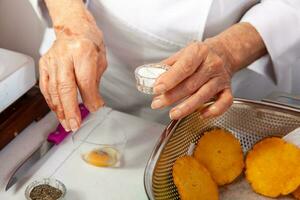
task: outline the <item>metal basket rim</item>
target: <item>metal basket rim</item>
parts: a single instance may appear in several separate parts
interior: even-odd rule
[[[147,196],[149,200],[155,200],[154,195],[152,189],[152,184],[153,172],[161,151],[162,151],[172,135],[177,126],[179,125],[182,120],[182,119],[178,120],[172,120],[167,126],[162,133],[162,134],[156,143],[154,148],[149,158],[144,171],[144,188]],[[278,109],[300,113],[299,109],[278,103],[273,102],[269,102],[239,98],[234,98],[233,104],[253,104],[261,106],[266,106],[269,108]],[[214,102],[211,102],[205,105],[205,107],[209,105]]]

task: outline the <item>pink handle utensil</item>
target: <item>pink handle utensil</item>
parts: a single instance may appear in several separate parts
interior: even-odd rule
[[[60,144],[69,134],[72,131],[67,132],[63,127],[61,124],[59,124],[54,132],[51,132],[48,136],[47,140],[50,142],[54,143],[56,145]],[[79,105],[82,121],[83,120],[89,115],[89,112],[87,108],[82,103],[80,104]]]

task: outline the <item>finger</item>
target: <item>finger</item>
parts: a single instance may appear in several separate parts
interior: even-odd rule
[[[59,97],[59,98],[61,102],[68,127],[74,132],[80,127],[81,122],[81,118],[78,104],[77,93],[77,89],[74,72],[73,69],[73,65],[71,60],[64,59],[60,59],[58,65],[59,63],[59,66],[57,74],[57,86]]]
[[[108,62],[107,64],[106,54],[100,53],[99,56],[97,66],[98,71],[97,76],[97,85],[99,89],[99,87],[100,81],[102,76],[107,68]]]
[[[57,71],[58,67],[56,61],[53,57],[48,57],[49,68],[49,80],[48,89],[51,101],[53,105],[53,107],[52,109],[55,113],[58,119],[64,128],[65,130],[69,131],[70,129],[70,128],[67,123],[66,124],[64,110],[59,97],[58,88],[57,75]]]
[[[224,89],[226,90],[222,91],[217,100],[214,104],[210,106],[202,113],[202,117],[205,118],[209,118],[218,116],[222,114],[232,105],[233,101],[233,97],[232,93],[230,89]]]
[[[81,95],[84,103],[88,109],[89,111],[93,112],[97,111],[99,107],[103,106],[104,102],[99,93],[99,86],[100,78],[104,70],[102,68],[104,67],[103,62],[105,61],[97,61],[101,58],[96,54],[92,53],[89,57],[86,58],[81,61],[80,66],[75,66],[76,79],[79,89]]]
[[[98,71],[97,84],[96,82],[97,89],[99,93],[99,96],[102,102],[101,103],[103,107],[105,104],[105,103],[102,97],[101,98],[100,88],[99,90],[100,84],[100,82],[103,74],[107,68],[108,63],[107,62],[106,55],[107,54],[104,53],[100,54],[100,58],[98,60]]]
[[[193,49],[184,51],[174,65],[166,72],[161,75],[158,79],[155,84],[154,91],[155,94],[161,94],[173,88],[185,79],[195,72],[201,63],[205,58],[207,55],[207,49],[204,45],[203,48],[194,47]],[[196,51],[198,53],[192,53]]]
[[[177,52],[166,59],[160,62],[163,64],[165,64],[171,66],[177,61],[179,57],[182,52],[182,50],[181,50]]]
[[[151,106],[153,109],[159,109],[164,107],[169,106],[174,103],[181,100],[182,99],[189,96],[199,89],[200,87],[208,81],[211,76],[211,75],[206,73],[206,68],[202,66],[200,66],[196,72],[177,86],[174,88],[170,90],[165,93],[154,98],[152,103]]]
[[[226,87],[228,87],[228,83],[224,82],[225,81],[220,78],[215,78],[210,80],[204,85],[194,94],[182,103],[177,106],[170,111],[170,118],[173,119],[178,119],[184,117],[193,112],[197,109],[202,105],[207,102],[213,97]]]
[[[106,49],[104,45],[105,44],[101,45],[99,52],[97,49],[98,60],[97,58],[97,66],[99,78],[100,79],[102,75],[105,71],[107,68],[108,63],[107,65],[106,53]]]
[[[41,58],[39,62],[39,87],[47,103],[51,110],[53,110],[54,107],[52,103],[50,95],[48,90],[49,84],[49,75],[47,71],[47,64],[45,60],[45,58]]]

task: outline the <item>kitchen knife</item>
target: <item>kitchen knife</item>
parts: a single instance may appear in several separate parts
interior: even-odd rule
[[[10,187],[14,185],[20,178],[24,176],[27,171],[39,160],[55,145],[59,145],[69,134],[70,133],[65,130],[61,124],[59,124],[55,131],[50,133],[47,138],[47,140],[42,143],[34,152],[19,165],[13,173],[9,180],[5,190],[7,191]],[[82,119],[84,119],[88,116],[89,112],[86,107],[82,104],[79,104],[79,106],[81,114]]]

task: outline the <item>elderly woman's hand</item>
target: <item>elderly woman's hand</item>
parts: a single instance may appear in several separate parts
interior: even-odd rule
[[[56,114],[59,120],[66,130],[70,130],[74,131],[78,129],[81,123],[81,119],[77,97],[77,90],[78,88],[84,103],[90,111],[95,111],[104,104],[98,90],[100,78],[105,70],[107,65],[105,49],[102,39],[102,32],[98,29],[96,25],[88,16],[86,19],[70,21],[64,26],[54,26],[57,38],[53,45],[49,50],[40,60],[40,88],[49,106]]]
[[[170,117],[173,119],[178,119],[191,113],[197,109],[202,105],[217,96],[218,98],[215,103],[208,108],[203,114],[203,117],[217,116],[222,113],[232,104],[233,98],[230,87],[231,87],[231,75],[232,73],[228,65],[227,61],[222,58],[212,50],[212,47],[205,43],[194,42],[174,55],[162,62],[173,67],[171,67],[168,72],[161,75],[157,81],[153,92],[158,95],[154,99],[152,103],[152,108],[156,109],[164,106],[168,106],[181,100],[184,100],[170,111]]]
[[[260,36],[254,28],[249,23],[240,23],[232,27],[215,37],[202,42],[196,42],[192,43],[174,55],[163,61],[163,63],[171,66],[167,72],[161,75],[155,83],[154,92],[157,96],[153,100],[151,107],[154,109],[162,108],[180,102],[179,105],[170,110],[170,119],[179,119],[195,111],[201,106],[214,98],[215,102],[204,110],[202,112],[202,117],[207,118],[217,116],[225,112],[231,105],[233,101],[233,96],[231,90],[231,78],[233,73],[249,64],[266,53],[264,44]]]

